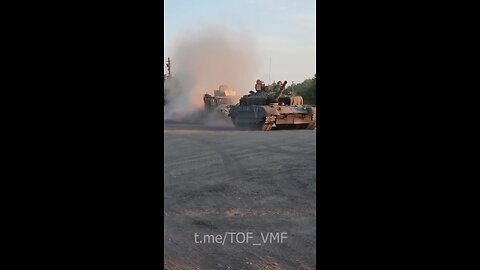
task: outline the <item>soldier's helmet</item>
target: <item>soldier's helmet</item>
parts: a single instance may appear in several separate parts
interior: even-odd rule
[[[280,81],[278,81],[277,84],[281,85],[283,83]]]

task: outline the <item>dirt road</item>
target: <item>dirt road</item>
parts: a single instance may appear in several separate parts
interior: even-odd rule
[[[164,249],[165,269],[316,269],[315,259],[316,255],[316,211],[315,198],[316,194],[315,141],[316,130],[283,130],[266,132],[256,131],[236,131],[231,126],[219,127],[207,127],[200,125],[172,123],[165,123],[164,140],[165,150],[164,207]]]

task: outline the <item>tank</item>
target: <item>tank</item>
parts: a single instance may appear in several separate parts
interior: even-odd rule
[[[250,94],[242,97],[239,104],[230,108],[229,116],[237,129],[248,129],[268,131],[273,128],[282,129],[316,129],[316,105],[303,105],[303,97],[290,94],[284,94],[287,81],[282,84],[279,84],[273,89],[264,86],[261,81],[257,81],[256,92],[250,90]]]
[[[203,99],[204,101],[204,108],[206,113],[213,113],[220,116],[229,118],[228,117],[230,106],[235,104],[234,100],[236,95],[236,91],[230,90],[228,86],[223,84],[224,85],[220,85],[218,90],[214,90],[214,94],[213,96],[209,94],[205,94]]]

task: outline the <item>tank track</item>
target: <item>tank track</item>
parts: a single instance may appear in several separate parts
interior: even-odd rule
[[[241,124],[237,122],[236,123],[234,118],[232,120],[236,128],[246,130],[247,130],[271,131],[275,124],[275,116],[267,116],[264,121],[260,122],[256,124]],[[315,120],[309,124],[304,124],[286,125],[282,125],[283,129],[307,129],[312,130],[316,128],[316,120]]]

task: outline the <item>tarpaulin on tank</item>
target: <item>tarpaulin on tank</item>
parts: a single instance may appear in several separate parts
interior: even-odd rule
[[[286,105],[303,105],[303,97],[301,96],[291,96],[289,97],[283,97],[279,98],[279,103],[282,103]]]

